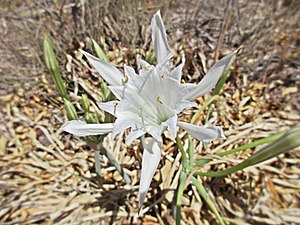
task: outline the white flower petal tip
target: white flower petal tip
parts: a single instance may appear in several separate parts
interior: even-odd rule
[[[204,77],[199,83],[194,90],[189,93],[185,96],[185,98],[191,101],[192,101],[204,95],[214,88],[217,83],[221,77],[231,65],[235,59],[237,54],[241,48],[239,48],[224,57],[211,67],[207,73]]]
[[[118,103],[118,101],[112,100],[114,101],[104,102],[97,103],[97,105],[99,108],[100,109],[104,111],[109,113],[110,114],[114,116],[116,116],[116,111]]]
[[[152,140],[148,143],[143,143],[144,147],[142,163],[142,167],[141,174],[139,192],[139,212],[144,201],[149,188],[153,177],[158,167],[161,156],[161,143],[156,141],[155,139],[150,139]]]
[[[226,139],[221,127],[217,126],[212,126],[207,128],[196,125],[191,124],[184,122],[178,121],[177,124],[179,126],[186,130],[190,135],[199,140],[205,143],[210,143],[211,141],[218,140],[222,140]]]
[[[153,17],[151,21],[153,47],[155,51],[157,61],[160,65],[164,65],[172,56],[172,54],[170,50],[168,45],[166,32],[165,27],[163,21],[161,17],[160,11],[158,11]]]
[[[85,137],[83,136],[97,135],[101,135],[106,134],[112,131],[113,127],[113,124],[111,123],[97,124],[86,124],[85,122],[78,120],[73,120],[64,124],[61,128],[64,131],[72,134],[78,136]]]
[[[80,50],[81,54],[82,52],[88,60],[101,76],[108,84],[114,86],[118,86],[122,85],[123,76],[119,70],[116,67],[109,63],[94,56],[89,53],[82,50]]]

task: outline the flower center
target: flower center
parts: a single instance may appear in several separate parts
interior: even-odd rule
[[[176,105],[180,99],[178,98],[180,85],[175,82],[172,79],[168,78],[168,74],[162,72],[160,69],[148,66],[150,67],[145,68],[144,72],[137,76],[129,78],[132,79],[126,83],[124,90],[124,99],[129,102],[130,106],[136,111],[137,115],[141,118],[144,125],[160,125],[174,115]]]

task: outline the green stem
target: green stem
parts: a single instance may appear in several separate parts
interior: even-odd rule
[[[97,184],[98,182],[99,188],[102,184],[101,171],[100,154],[100,151],[96,149],[95,149],[94,153],[95,167],[96,174],[97,180]]]
[[[194,153],[195,151],[194,146],[192,140],[192,138],[189,134],[188,137],[188,149],[189,159],[189,163],[190,167],[193,165],[194,161]]]
[[[177,192],[176,205],[175,213],[175,217],[176,225],[180,225],[181,217],[181,210],[182,198],[185,186],[185,184],[187,177],[188,172],[189,174],[190,169],[190,165],[188,161],[187,156],[185,152],[180,138],[177,135],[176,139],[177,145],[181,153],[182,157],[182,169],[181,173],[180,182]]]
[[[87,140],[88,144],[95,150],[95,156],[96,158],[96,154],[98,154],[100,152],[102,154],[106,156],[112,165],[113,165],[123,178],[126,183],[129,184],[131,183],[131,179],[130,178],[125,172],[119,163],[111,153],[104,147],[103,147],[102,143],[96,143],[92,141]],[[97,166],[98,162],[100,166],[100,161],[98,161],[99,157],[98,158],[98,159],[95,158],[95,166],[99,167],[97,168],[96,172],[97,174],[97,170],[101,167]],[[96,153],[96,151],[98,151],[98,153]]]
[[[176,138],[177,145],[182,155],[183,164],[183,168],[186,169],[188,168],[188,161],[185,151],[184,151],[182,143],[178,135]]]
[[[101,177],[101,171],[100,156],[100,152],[99,150],[95,150],[94,154],[95,164],[95,169],[96,173],[99,178]]]
[[[217,95],[215,95],[213,96],[201,106],[193,116],[191,120],[191,123],[194,124],[196,120],[199,116],[201,112],[213,102],[219,98],[219,96]]]
[[[180,183],[177,191],[176,206],[175,213],[175,217],[176,225],[180,225],[181,217],[181,210],[182,200],[185,184],[187,177],[187,176],[183,171],[180,179]]]
[[[212,94],[212,97],[217,96],[218,96],[220,92],[223,87],[226,80],[230,73],[230,69],[226,69],[228,70],[226,71],[225,72],[222,76],[217,83],[215,88]],[[205,123],[206,125],[209,120],[212,109],[211,108],[211,104],[209,104],[208,107],[209,107],[206,116],[206,117]]]
[[[131,183],[131,179],[130,178],[125,172],[122,167],[119,163],[109,151],[100,144],[101,145],[100,150],[101,153],[107,157],[112,165],[113,165],[123,178],[126,183],[129,184]]]
[[[212,110],[211,105],[209,105],[206,116],[205,123],[206,125],[208,123],[210,116]]]
[[[192,179],[193,184],[194,184],[198,191],[201,197],[203,198],[210,208],[215,215],[217,219],[221,225],[226,225],[226,224],[223,220],[216,207],[213,202],[210,198],[203,185],[193,176]]]

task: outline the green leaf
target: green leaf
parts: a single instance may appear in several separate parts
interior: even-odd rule
[[[204,187],[195,177],[192,177],[192,181],[195,186],[197,190],[200,195],[208,205],[212,211],[215,215],[217,219],[221,225],[225,225],[226,224],[223,220],[216,207],[214,203],[211,199]]]
[[[155,53],[156,52],[152,51],[146,56],[146,60],[149,64],[153,64],[154,60],[155,62],[156,57]]]
[[[185,151],[184,151],[182,143],[178,135],[176,138],[176,142],[179,149],[182,155],[183,164],[183,168],[186,170],[188,167],[188,161]]]
[[[49,71],[55,84],[57,90],[62,98],[68,99],[67,92],[64,84],[62,78],[59,68],[59,66],[54,52],[53,47],[51,42],[47,36],[45,36],[43,42],[43,48],[44,60]]]
[[[214,97],[214,95],[218,95],[222,89],[224,85],[224,84],[228,77],[230,73],[230,69],[226,70],[224,74],[221,77],[217,83],[215,88],[212,94]]]
[[[92,44],[95,51],[98,57],[99,58],[107,62],[109,62],[109,60],[107,56],[102,49],[94,39],[92,39]]]
[[[198,116],[199,118],[200,113],[205,109],[213,103],[211,102],[213,102],[219,98],[219,96],[217,95],[215,95],[213,96],[201,106],[201,108],[197,110],[197,111],[193,116],[191,120],[191,123],[194,124],[197,118]]]
[[[280,154],[297,147],[298,146],[300,146],[300,124],[299,124],[288,131],[284,134],[278,139],[254,154],[239,164],[230,168],[224,170],[211,172],[196,172],[195,175],[214,177],[223,176],[233,173],[246,168],[250,166],[255,165],[262,162],[274,157]]]
[[[281,132],[261,139],[254,141],[248,144],[243,145],[233,149],[223,152],[218,153],[215,155],[222,156],[226,156],[232,154],[249,149],[256,147],[260,145],[274,141],[281,137],[283,134],[283,132]]]
[[[78,120],[78,116],[75,108],[73,104],[68,100],[64,98],[63,99],[64,103],[64,107],[66,111],[68,120]]]
[[[180,182],[177,190],[176,201],[176,205],[174,213],[174,217],[176,222],[176,225],[180,225],[181,223],[181,210],[182,200],[185,184],[187,180],[187,176],[185,172],[181,172]]]
[[[81,105],[85,113],[88,113],[90,109],[90,102],[86,94],[83,94],[81,100]]]

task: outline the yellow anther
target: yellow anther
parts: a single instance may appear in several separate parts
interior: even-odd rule
[[[125,73],[125,78],[126,79],[122,80],[123,84],[127,83],[129,79],[129,78]]]
[[[157,96],[157,100],[160,104],[164,104],[163,103],[160,99],[160,96]]]

